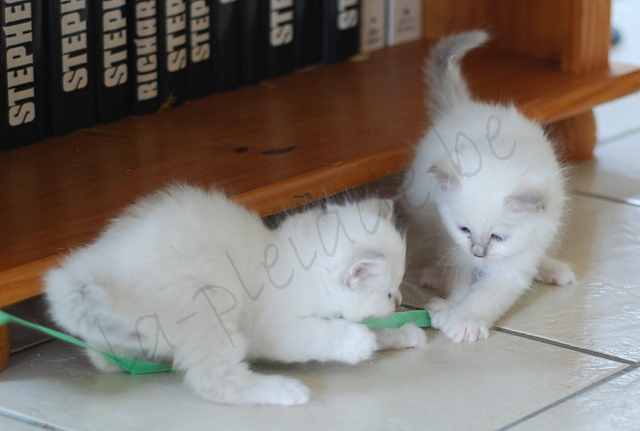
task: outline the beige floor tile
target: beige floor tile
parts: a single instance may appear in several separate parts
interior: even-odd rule
[[[501,333],[496,333],[487,341],[465,345],[455,344],[429,330],[431,342],[421,349],[380,353],[373,360],[354,366],[338,364],[262,365],[257,368],[262,372],[286,374],[300,379],[312,388],[312,400],[308,405],[292,407],[233,407],[210,404],[192,394],[174,373],[139,376],[100,374],[91,367],[75,347],[56,341],[12,357],[9,366],[0,377],[0,411],[39,422],[44,425],[72,430],[285,430],[435,430],[488,430],[507,425],[619,370],[623,365],[613,361]]]
[[[570,263],[575,270],[578,280],[577,284],[561,287],[536,285],[497,324],[502,327],[635,361],[640,359],[640,207],[575,196],[571,200],[568,224],[564,237],[560,258]]]
[[[611,380],[596,387],[538,415],[513,428],[514,431],[536,431],[540,430],[551,431],[595,431],[599,430],[608,431],[623,431],[636,430],[640,428],[640,408],[638,404],[640,397],[640,370],[636,369],[616,377]]]
[[[596,120],[598,145],[596,146],[596,150],[619,139],[633,134],[637,135],[640,131],[640,93],[635,93],[598,106],[594,108],[594,112]]]
[[[570,168],[569,175],[568,188],[576,191],[608,197],[640,205],[640,128],[635,133],[611,143],[596,147],[593,158],[582,162],[576,163]],[[640,98],[638,98],[638,107],[635,112],[640,113]]]

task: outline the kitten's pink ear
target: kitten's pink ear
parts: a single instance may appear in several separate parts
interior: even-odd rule
[[[454,167],[448,159],[443,159],[433,165],[427,172],[435,177],[441,183],[441,188],[444,187],[456,186],[459,185],[459,176]]]
[[[350,289],[354,290],[365,286],[373,279],[382,275],[387,272],[387,265],[383,255],[379,254],[374,254],[366,258],[360,259],[355,262],[348,268],[343,277],[344,285]]]
[[[541,212],[545,210],[545,200],[543,195],[539,192],[532,191],[530,192],[512,195],[506,199],[506,204],[508,209],[514,212]]]

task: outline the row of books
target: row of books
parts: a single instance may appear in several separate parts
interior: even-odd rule
[[[0,48],[5,55],[0,55],[0,151],[37,142],[48,136],[58,136],[99,123],[113,122],[131,115],[144,115],[179,105],[186,101],[252,84],[316,64],[343,61],[359,52],[363,18],[363,1],[373,3],[378,0],[0,0]],[[382,0],[390,3],[414,0]]]

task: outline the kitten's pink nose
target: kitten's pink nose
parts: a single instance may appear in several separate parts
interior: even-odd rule
[[[473,245],[471,250],[474,256],[480,258],[484,257],[486,254],[486,249],[480,245],[476,244],[477,245]]]

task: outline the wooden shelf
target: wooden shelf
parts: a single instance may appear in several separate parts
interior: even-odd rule
[[[71,248],[91,240],[110,219],[140,195],[176,180],[205,185],[216,183],[242,203],[266,216],[343,190],[353,188],[402,171],[411,160],[413,148],[429,123],[424,106],[426,91],[421,71],[431,43],[426,40],[373,52],[367,60],[320,66],[229,93],[214,95],[165,112],[103,125],[0,154],[0,307],[38,294],[41,290],[40,276]],[[554,62],[485,49],[471,54],[464,65],[476,95],[494,100],[512,100],[528,114],[544,123],[554,123],[588,112],[594,105],[640,90],[640,69],[626,66],[612,66],[606,70],[579,75],[561,72]]]

